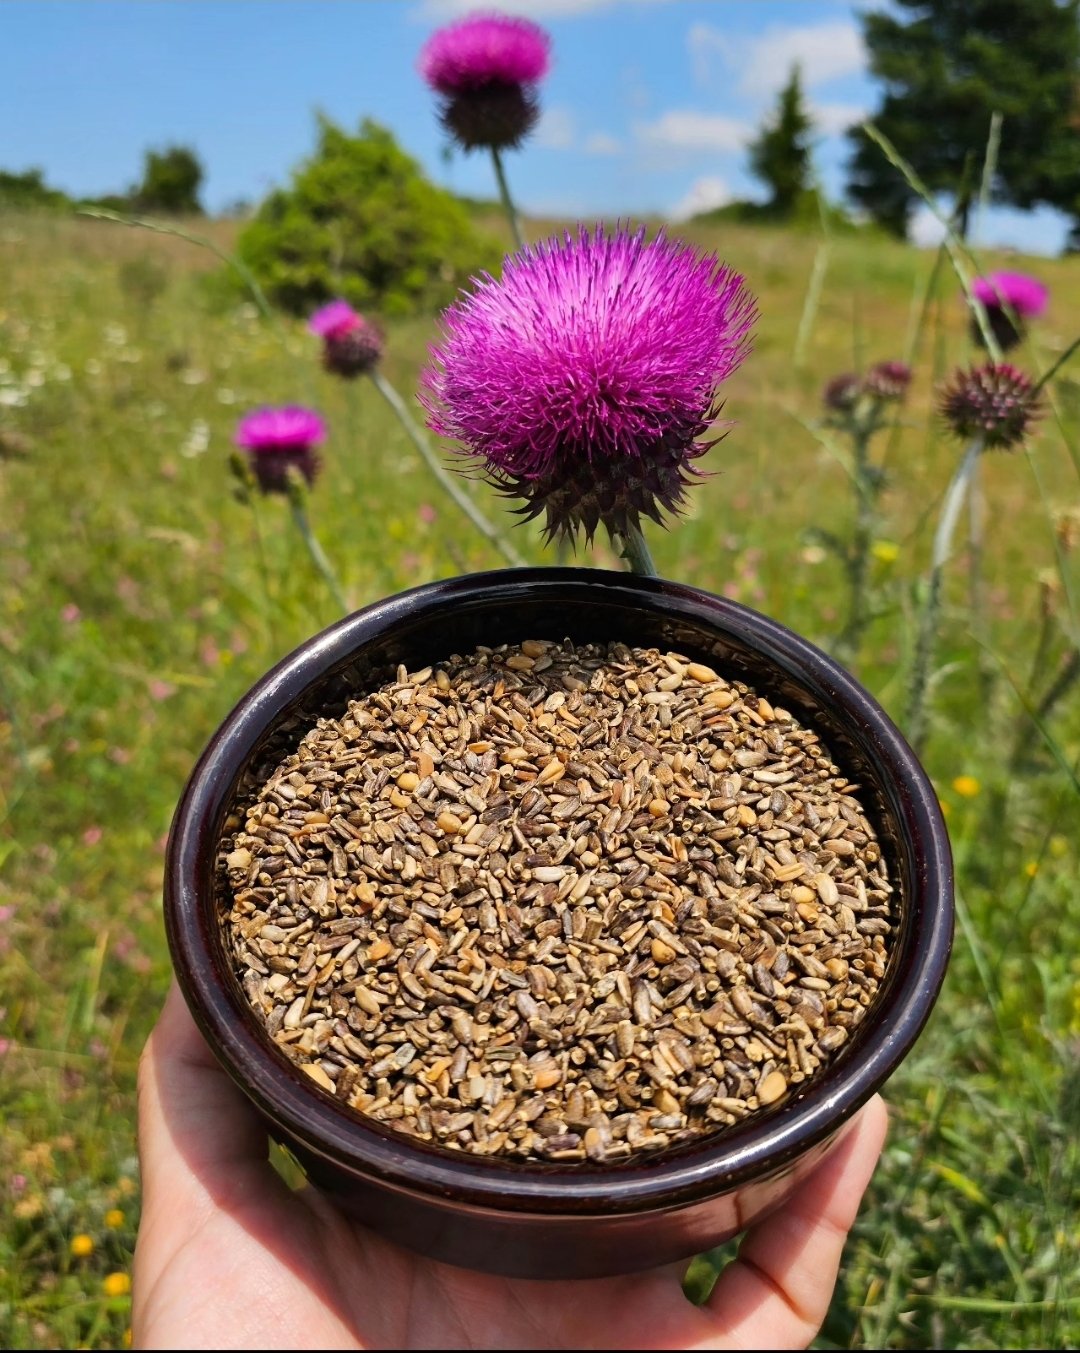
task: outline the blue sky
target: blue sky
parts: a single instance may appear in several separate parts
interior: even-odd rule
[[[433,178],[465,194],[495,195],[487,157],[455,154],[447,164],[432,97],[415,70],[418,50],[433,29],[477,7],[466,0],[4,0],[0,5],[0,123],[6,130],[1,166],[10,170],[41,166],[50,182],[77,194],[123,190],[137,177],[145,148],[178,142],[194,145],[207,169],[204,199],[212,211],[240,199],[257,200],[312,150],[316,110],[351,128],[365,115],[385,123]],[[867,73],[856,6],[848,0],[502,0],[500,11],[525,13],[543,24],[553,39],[553,69],[541,88],[543,116],[534,136],[507,161],[513,191],[526,211],[594,218],[659,212],[675,220],[734,196],[755,196],[760,190],[746,171],[746,147],[797,59],[819,131],[816,159],[823,183],[836,196],[843,190],[844,127],[874,111],[878,94]],[[1029,252],[1057,252],[1066,228],[1056,213],[994,211],[981,226],[978,243],[1012,245]],[[928,243],[935,234],[925,213],[916,223],[917,238]]]

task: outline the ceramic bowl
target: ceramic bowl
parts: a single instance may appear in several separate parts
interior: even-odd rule
[[[913,751],[875,699],[841,666],[790,629],[744,606],[687,585],[601,569],[533,568],[492,571],[424,585],[369,606],[311,638],[253,686],[215,733],[188,780],[175,814],[166,857],[165,920],[173,965],[194,1018],[224,1067],[308,1176],[339,1208],[404,1246],[453,1264],[501,1274],[541,1278],[588,1277],[630,1272],[692,1256],[729,1239],[782,1202],[841,1140],[860,1107],[885,1084],[912,1048],[930,1015],[946,972],[954,921],[950,848],[938,799]],[[566,636],[577,642],[614,640],[675,650],[749,684],[816,730],[845,774],[859,784],[899,897],[899,922],[881,989],[863,1021],[839,1053],[779,1103],[713,1135],[650,1156],[609,1164],[504,1162],[419,1143],[366,1120],[320,1089],[271,1042],[245,999],[221,937],[226,890],[220,842],[269,773],[320,715],[341,713],[349,699],[393,676],[398,663],[414,670],[482,644]]]

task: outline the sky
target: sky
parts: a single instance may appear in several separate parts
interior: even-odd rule
[[[432,179],[464,195],[495,197],[491,165],[485,154],[447,153],[433,97],[416,71],[419,48],[435,29],[477,8],[475,0],[0,0],[0,124],[5,131],[0,167],[16,171],[40,166],[48,182],[78,196],[123,191],[138,179],[145,149],[178,143],[193,146],[206,169],[203,202],[214,213],[240,201],[257,202],[312,152],[318,112],[351,129],[368,116],[387,126]],[[543,25],[552,38],[552,70],[540,87],[542,117],[530,140],[506,158],[512,190],[524,212],[592,220],[657,213],[676,221],[735,197],[761,197],[764,190],[748,173],[747,150],[797,60],[816,127],[815,167],[829,195],[842,196],[847,148],[843,129],[873,114],[880,92],[868,75],[858,15],[861,5],[845,0],[505,0],[487,8],[527,15]],[[975,243],[1053,254],[1060,249],[1068,224],[1058,213],[994,209],[976,226]],[[940,234],[931,213],[922,210],[913,224],[917,243],[934,243]]]

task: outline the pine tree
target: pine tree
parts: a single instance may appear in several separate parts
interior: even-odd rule
[[[979,176],[992,115],[997,111],[1003,119],[993,198],[1026,210],[1043,203],[1074,213],[1080,200],[1080,157],[1077,153],[1076,121],[1080,86],[1080,0],[893,0],[893,13],[867,12],[861,18],[872,72],[886,87],[881,107],[871,120],[933,191],[951,195],[959,201],[958,228],[965,232],[972,191]],[[904,236],[917,195],[860,128],[849,133],[854,151],[849,167],[849,193],[879,224]]]
[[[749,146],[751,172],[766,184],[771,193],[769,211],[779,217],[790,217],[801,196],[809,189],[811,176],[811,141],[813,123],[805,108],[799,66],[794,65],[787,83],[780,93],[776,110],[766,123],[757,139]]]

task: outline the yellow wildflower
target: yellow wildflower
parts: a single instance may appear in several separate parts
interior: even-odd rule
[[[1024,867],[1024,872],[1028,878],[1033,878],[1039,873],[1039,863],[1035,860],[1031,860],[1026,863]]]
[[[105,1295],[111,1297],[121,1297],[129,1294],[131,1290],[131,1280],[129,1274],[122,1272],[112,1272],[103,1279],[102,1285]]]
[[[70,1250],[72,1255],[77,1258],[83,1258],[89,1256],[93,1252],[95,1245],[93,1238],[89,1234],[81,1233],[73,1237],[70,1244]]]
[[[871,553],[875,559],[883,563],[890,564],[896,561],[900,553],[899,546],[894,542],[887,540],[876,540],[871,547]]]
[[[105,1226],[110,1229],[115,1230],[123,1226],[125,1220],[124,1213],[119,1209],[114,1208],[106,1212],[103,1219]]]
[[[962,775],[955,778],[952,783],[953,790],[963,798],[973,798],[979,794],[981,787],[980,782],[974,777],[967,775]]]

